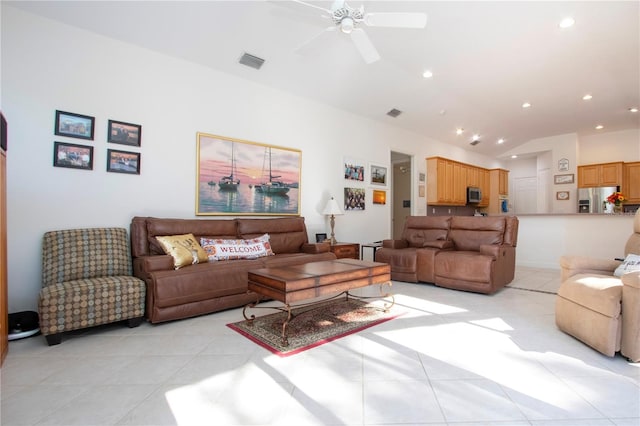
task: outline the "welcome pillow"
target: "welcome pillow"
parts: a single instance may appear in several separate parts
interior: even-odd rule
[[[622,264],[619,265],[614,272],[614,276],[620,277],[624,274],[629,272],[638,271],[640,270],[640,255],[632,254],[628,254]]]
[[[204,250],[207,254],[209,261],[231,260],[240,259],[255,259],[261,257],[274,255],[269,240],[269,235],[265,234],[259,237],[250,239],[236,239],[232,240],[226,239],[213,239],[201,238],[200,242]]]

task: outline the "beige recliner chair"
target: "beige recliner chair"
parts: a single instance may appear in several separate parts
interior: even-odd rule
[[[560,261],[562,283],[558,291],[555,314],[557,327],[607,356],[614,356],[618,350],[632,362],[640,362],[640,271],[626,273],[619,278],[614,275],[614,271],[622,262],[614,260],[598,259],[579,256],[561,256]],[[625,246],[625,256],[631,253],[640,255],[640,209],[634,217],[633,232]]]

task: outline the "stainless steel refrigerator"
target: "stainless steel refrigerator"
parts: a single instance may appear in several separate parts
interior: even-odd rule
[[[613,193],[619,191],[619,187],[604,187],[582,188],[578,188],[578,213],[605,213],[613,207],[606,202],[607,197]]]

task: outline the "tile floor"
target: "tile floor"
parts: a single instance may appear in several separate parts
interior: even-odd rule
[[[403,316],[351,336],[287,358],[277,357],[224,326],[241,319],[240,309],[154,326],[146,323],[135,329],[112,325],[64,337],[61,345],[48,348],[42,335],[10,342],[9,354],[1,371],[1,425],[457,425],[640,425],[640,365],[629,363],[622,357],[608,358],[557,330],[554,324],[554,294],[508,288],[489,296],[399,282],[393,284],[398,308],[407,311]],[[560,272],[519,267],[513,286],[551,291],[558,285]]]

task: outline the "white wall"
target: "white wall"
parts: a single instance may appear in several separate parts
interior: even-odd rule
[[[195,213],[196,132],[203,132],[302,150],[301,212],[311,236],[318,232],[330,232],[328,221],[320,213],[330,195],[342,201],[344,184],[342,161],[345,156],[389,166],[391,150],[413,155],[417,166],[412,169],[412,179],[417,182],[418,170],[425,171],[424,157],[443,154],[461,161],[469,161],[470,154],[408,132],[188,62],[169,57],[24,12],[2,3],[2,109],[9,123],[8,182],[9,312],[35,308],[40,284],[41,237],[44,232],[56,229],[99,226],[129,226],[132,217],[138,215],[191,218]],[[371,202],[371,188],[367,187],[367,207],[365,212],[352,212],[336,218],[336,232],[342,241],[367,242],[388,238],[391,231],[389,206],[374,206]],[[52,167],[54,140],[94,146],[94,169],[90,171]],[[55,109],[96,117],[95,140],[91,141],[54,136]],[[138,148],[105,143],[108,118],[142,125],[142,146]],[[141,175],[129,175],[105,172],[107,148],[141,151]],[[487,167],[495,165],[496,160],[473,154],[473,162]],[[418,200],[416,184],[413,199]]]
[[[629,162],[636,161],[640,161],[640,130],[635,129],[621,131],[600,133],[588,136],[581,136],[579,139],[579,150],[578,165],[584,165],[611,162],[624,161]]]

